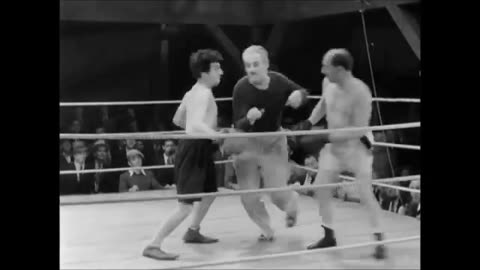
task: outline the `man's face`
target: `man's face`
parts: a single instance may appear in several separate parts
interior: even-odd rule
[[[163,149],[166,155],[173,155],[175,153],[176,147],[176,146],[173,141],[169,141],[169,140],[164,143]]]
[[[107,157],[107,151],[106,146],[99,146],[97,149],[96,154],[95,152],[96,159],[101,161],[105,161]]]
[[[63,141],[61,147],[62,147],[62,151],[64,152],[68,152],[67,153],[71,151],[72,147],[71,142],[67,140],[65,141]]]
[[[134,148],[136,144],[136,140],[134,139],[127,139],[126,141],[126,145],[128,149],[132,149]]]
[[[247,75],[248,79],[251,84],[261,84],[266,76],[267,76],[268,70],[268,65],[266,62],[259,53],[250,53],[243,55],[243,59],[245,71]]]
[[[339,67],[336,67],[331,64],[331,55],[327,54],[326,54],[324,58],[323,58],[321,71],[327,78],[330,82],[334,83],[338,82]]]
[[[129,158],[129,162],[128,162],[131,167],[141,167],[142,165],[142,158],[140,156],[136,155],[134,156]]]
[[[210,69],[208,73],[203,73],[206,75],[202,75],[207,77],[209,82],[210,82],[212,87],[214,87],[220,84],[221,78],[223,74],[223,71],[221,67],[220,63],[216,62],[210,64]]]
[[[73,157],[74,157],[75,162],[83,164],[84,163],[87,156],[87,155],[86,151],[83,151],[75,153]]]
[[[316,169],[318,168],[318,164],[317,160],[313,157],[307,157],[304,162],[306,167],[307,167],[311,168]]]
[[[144,148],[144,145],[142,141],[136,141],[136,149],[137,149],[143,152]]]
[[[80,121],[76,120],[72,122],[71,131],[74,133],[80,133],[81,129],[81,126]]]

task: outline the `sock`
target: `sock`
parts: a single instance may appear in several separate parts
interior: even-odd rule
[[[197,227],[192,226],[188,228],[191,230],[198,231],[199,231],[200,227],[199,226]]]
[[[334,234],[332,229],[324,225],[321,226],[324,228],[325,236],[325,238],[333,238]]]
[[[374,232],[374,237],[376,241],[382,241],[384,240],[384,236],[383,233],[379,232],[375,233]]]

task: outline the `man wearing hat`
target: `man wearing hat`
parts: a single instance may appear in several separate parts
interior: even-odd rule
[[[119,192],[131,192],[148,190],[161,189],[162,187],[157,181],[154,177],[150,171],[146,171],[140,168],[143,162],[144,156],[141,152],[136,149],[132,149],[127,151],[127,157],[128,163],[131,168],[126,172],[120,175],[119,184]]]

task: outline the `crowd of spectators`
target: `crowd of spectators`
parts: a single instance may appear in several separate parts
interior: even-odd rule
[[[75,174],[60,174],[60,195],[129,192],[170,188],[174,187],[174,173],[173,168],[168,168],[148,170],[135,168],[140,166],[169,165],[174,165],[177,144],[177,140],[144,140],[128,139],[124,140],[99,140],[93,141],[71,140],[60,140],[60,170],[76,171]],[[315,181],[316,172],[302,169],[298,165],[316,170],[318,166],[318,150],[309,148],[305,149],[298,145],[298,141],[289,138],[288,143],[289,161],[291,169],[291,176],[287,184],[300,186],[313,185]],[[412,193],[389,188],[374,186],[372,188],[382,209],[414,217],[420,218],[420,193]],[[417,173],[418,169],[407,166],[401,162],[402,151],[391,149],[387,152],[387,147],[374,147],[373,178],[384,178],[396,176],[405,176]],[[134,109],[128,108],[125,116],[120,118],[122,123],[123,130],[115,128],[115,122],[108,117],[103,110],[99,121],[92,121],[99,124],[89,130],[97,133],[116,132],[133,132],[146,131],[139,128]],[[216,164],[218,186],[233,189],[238,189],[233,163]],[[347,201],[360,202],[359,196],[355,184],[332,189],[333,195],[338,198]],[[379,142],[403,143],[407,140],[403,136],[401,131],[374,132],[374,141]],[[87,131],[84,127],[82,117],[78,117],[71,122],[66,131],[73,133],[81,133]],[[84,169],[126,168],[122,171],[110,172],[81,173]],[[233,159],[218,148],[213,156],[215,161]],[[407,181],[390,184],[419,189],[419,181]],[[147,131],[163,131],[171,129],[168,123],[156,123],[156,127]],[[231,125],[226,117],[221,116],[218,120],[219,127],[227,127]],[[315,196],[314,190],[297,191],[303,196]],[[340,178],[338,182],[349,181]],[[349,171],[341,173],[349,176]]]

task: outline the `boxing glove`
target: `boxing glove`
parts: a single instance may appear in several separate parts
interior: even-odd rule
[[[366,147],[369,150],[371,150],[373,146],[373,145],[369,138],[365,135],[361,137],[360,140]]]

